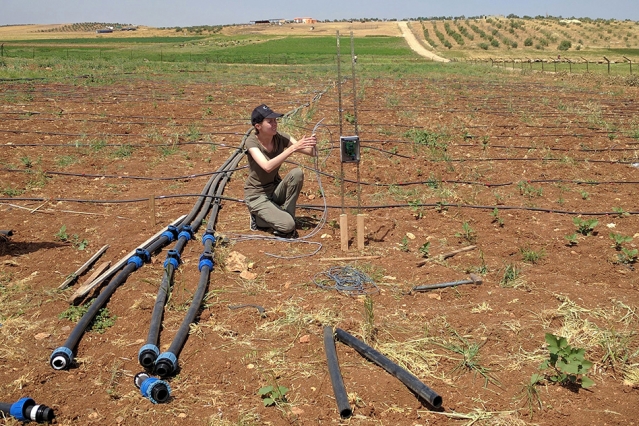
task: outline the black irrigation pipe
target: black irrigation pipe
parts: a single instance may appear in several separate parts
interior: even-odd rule
[[[335,328],[335,335],[336,339],[356,350],[361,355],[365,358],[381,367],[399,380],[417,395],[436,409],[440,408],[443,402],[442,397],[429,387],[422,382],[413,374],[393,362],[388,358],[365,343],[339,328]]]
[[[153,310],[146,343],[138,352],[138,360],[142,367],[148,370],[152,370],[160,353],[158,346],[159,342],[159,337],[164,307],[172,286],[173,276],[175,270],[179,267],[182,250],[188,239],[190,239],[188,235],[183,235],[178,241],[173,249],[168,251],[166,259],[164,263],[164,272]],[[232,164],[237,165],[237,161],[233,161],[243,152],[238,149],[218,170],[207,194],[208,197],[215,197],[214,192],[218,192],[219,183],[222,178],[235,169],[230,168]],[[191,228],[195,233],[205,214],[208,209],[208,205],[206,210],[202,209],[199,216],[190,223]]]
[[[150,242],[148,246],[136,249],[136,253],[128,261],[126,265],[108,284],[93,301],[87,311],[78,322],[71,332],[64,345],[54,350],[50,357],[50,365],[56,370],[70,369],[74,356],[73,352],[91,322],[121,284],[125,282],[129,275],[150,261],[151,255],[173,240],[178,232],[180,236],[189,235],[191,231],[187,224],[192,223],[199,211],[203,210],[202,218],[211,203],[211,197],[206,197],[216,177],[212,177],[207,184],[187,217],[174,229],[170,227],[156,239]]]
[[[220,197],[224,190],[231,173],[222,176],[221,180],[217,186],[215,202],[212,207],[205,234],[202,239],[204,250],[200,257],[199,263],[200,277],[197,288],[188,311],[183,320],[168,350],[158,356],[155,363],[154,373],[162,377],[174,375],[179,370],[179,355],[184,346],[190,330],[190,325],[195,321],[206,293],[210,277],[210,273],[214,266],[213,255],[213,251],[216,240],[214,234],[215,225],[220,207]],[[237,155],[244,152],[238,150],[238,152],[232,159],[230,164],[232,169],[236,167],[244,155]],[[250,131],[245,135],[248,137]]]
[[[325,326],[323,330],[323,339],[329,373],[332,386],[338,408],[341,418],[348,418],[352,416],[352,411],[341,373],[337,356],[333,328],[329,326]]]
[[[25,397],[13,403],[6,403],[0,402],[0,412],[11,416],[17,420],[23,422],[33,421],[38,422],[52,422],[55,416],[54,411],[50,408],[44,405],[38,405],[31,397]]]

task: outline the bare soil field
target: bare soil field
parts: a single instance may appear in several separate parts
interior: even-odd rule
[[[338,97],[336,85],[301,75],[297,86],[227,84],[222,75],[194,76],[178,84],[159,75],[109,75],[108,83],[98,80],[3,82],[0,112],[0,227],[15,233],[0,246],[0,394],[7,403],[27,395],[55,410],[57,424],[278,425],[456,425],[461,424],[630,425],[639,419],[638,273],[634,259],[624,258],[622,248],[631,253],[639,240],[637,193],[639,184],[637,123],[639,89],[564,75],[549,76],[508,73],[489,77],[380,78],[358,82],[357,121],[362,146],[358,177],[356,164],[344,164],[344,202],[349,219],[349,251],[341,251],[339,222],[342,202],[340,179]],[[298,212],[300,237],[308,236],[321,221],[324,200],[329,205],[325,225],[308,240],[322,245],[318,253],[307,243],[237,238],[250,232],[247,210],[242,203],[245,159],[231,177],[215,228],[220,237],[207,296],[179,358],[180,372],[169,380],[173,396],[167,404],[153,405],[134,387],[133,376],[141,370],[136,356],[145,339],[167,249],[154,253],[150,262],[131,275],[109,300],[106,308],[115,322],[101,333],[89,330],[75,349],[75,363],[69,371],[53,371],[48,362],[52,351],[64,343],[75,323],[59,316],[69,308],[68,298],[78,284],[60,292],[58,286],[104,244],[111,246],[100,260],[114,263],[191,208],[210,175],[240,145],[252,108],[264,101],[276,111],[296,111],[281,127],[300,137],[320,121],[319,177],[312,158],[294,157],[305,170],[305,185]],[[354,416],[348,422],[339,417],[327,370],[322,338],[323,325],[340,326],[415,374],[444,399],[440,410],[429,406],[393,377],[339,342],[336,348]],[[541,380],[536,386],[526,386],[549,356],[544,333],[564,336],[594,364],[587,375],[596,383],[588,389]],[[200,231],[184,250],[163,321],[160,350],[167,349],[188,307],[199,279]],[[349,265],[365,272],[379,291],[364,298],[321,288],[314,282],[330,268]],[[481,275],[484,283],[413,293],[414,286],[468,279],[470,273]],[[265,408],[257,390],[274,383],[288,388],[286,400]],[[248,264],[244,275],[226,269],[231,251],[246,256]],[[365,248],[356,248],[355,213],[365,213]],[[262,318],[255,309],[228,309],[239,304],[260,304],[267,313]],[[596,219],[592,232],[577,233],[577,224]],[[344,111],[354,111],[349,87],[344,88]],[[634,238],[615,249],[611,233]],[[470,246],[477,247],[445,259],[437,256]],[[345,120],[342,134],[354,134],[353,125]],[[154,218],[147,199],[156,196]],[[345,257],[370,257],[360,260],[330,260]]]

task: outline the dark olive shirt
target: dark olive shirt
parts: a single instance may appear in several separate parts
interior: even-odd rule
[[[276,187],[281,181],[279,174],[279,167],[268,173],[259,166],[248,151],[251,148],[256,147],[263,153],[267,160],[274,158],[283,152],[291,143],[290,137],[287,133],[278,133],[273,138],[273,151],[267,151],[257,138],[256,134],[251,134],[247,139],[245,143],[247,150],[247,155],[249,166],[249,174],[244,185],[244,195],[245,199],[255,195],[272,195]]]

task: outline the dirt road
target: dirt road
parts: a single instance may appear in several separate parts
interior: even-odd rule
[[[428,50],[423,47],[408,27],[407,21],[401,21],[397,23],[403,36],[407,42],[410,48],[418,54],[422,56],[433,60],[434,61],[445,62],[449,62],[449,59],[441,57]]]

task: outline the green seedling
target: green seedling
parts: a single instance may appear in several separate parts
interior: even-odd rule
[[[632,241],[632,237],[614,233],[610,233],[609,235],[611,239],[612,239],[614,244],[614,248],[619,252],[622,248],[622,244],[625,243]]]
[[[536,188],[527,182],[525,181],[519,181],[517,185],[521,195],[525,196],[528,198],[538,197],[542,196],[542,192],[543,192],[542,188]]]
[[[376,341],[377,329],[375,325],[374,305],[373,298],[368,294],[364,300],[364,334],[368,343]]]
[[[639,251],[638,249],[629,249],[622,247],[621,249],[621,253],[617,254],[618,259],[618,263],[624,264],[628,265],[636,262]]]
[[[401,241],[399,245],[401,251],[403,252],[407,252],[409,251],[408,244],[408,237],[406,236],[404,236]]]
[[[462,232],[460,233],[456,233],[455,236],[459,238],[463,238],[464,239],[470,243],[474,243],[476,239],[476,235],[474,230],[472,229],[468,223],[469,222],[463,222],[462,227]]]
[[[499,216],[499,212],[497,207],[495,207],[491,214],[491,215],[493,218],[492,222],[495,223],[496,223],[501,227],[505,226],[504,225],[504,220]]]
[[[426,242],[418,249],[419,253],[425,258],[429,257],[430,242]]]
[[[63,242],[67,242],[69,239],[69,237],[66,231],[66,225],[62,225],[62,226],[58,232],[58,233],[55,234],[55,238]]]
[[[568,235],[564,236],[564,237],[567,241],[569,246],[572,246],[578,244],[578,242],[577,233],[575,233]]]
[[[263,403],[265,407],[282,404],[287,402],[286,397],[286,393],[290,390],[284,386],[276,385],[269,385],[263,387],[258,390],[257,394],[261,396]]]
[[[512,286],[519,276],[521,271],[516,266],[512,264],[508,264],[505,269],[503,277],[500,281],[500,285],[503,287],[507,287]]]
[[[613,207],[612,209],[614,213],[616,213],[620,218],[623,217],[631,215],[622,208],[618,207]]]
[[[539,374],[535,373],[531,377],[527,382],[525,382],[519,394],[522,398],[529,412],[529,418],[532,419],[534,410],[536,407],[539,411],[543,409],[543,407],[541,399],[540,394],[536,386],[543,380],[543,376]]]
[[[565,338],[556,336],[550,333],[546,333],[545,338],[548,345],[549,354],[549,358],[542,363],[539,368],[542,372],[551,368],[551,372],[545,376],[549,381],[563,385],[576,385],[586,389],[595,383],[585,375],[592,366],[594,364],[584,358],[585,350],[571,347]]]
[[[535,264],[540,260],[546,255],[545,250],[542,249],[538,251],[533,250],[529,247],[521,247],[520,251],[522,255],[523,261],[530,263]]]
[[[589,193],[587,191],[583,190],[580,193],[581,196],[583,200],[588,200],[589,198]]]
[[[589,219],[585,220],[578,217],[573,218],[573,222],[577,228],[577,232],[585,236],[591,235],[593,233],[594,229],[598,224],[598,220],[594,219]]]

